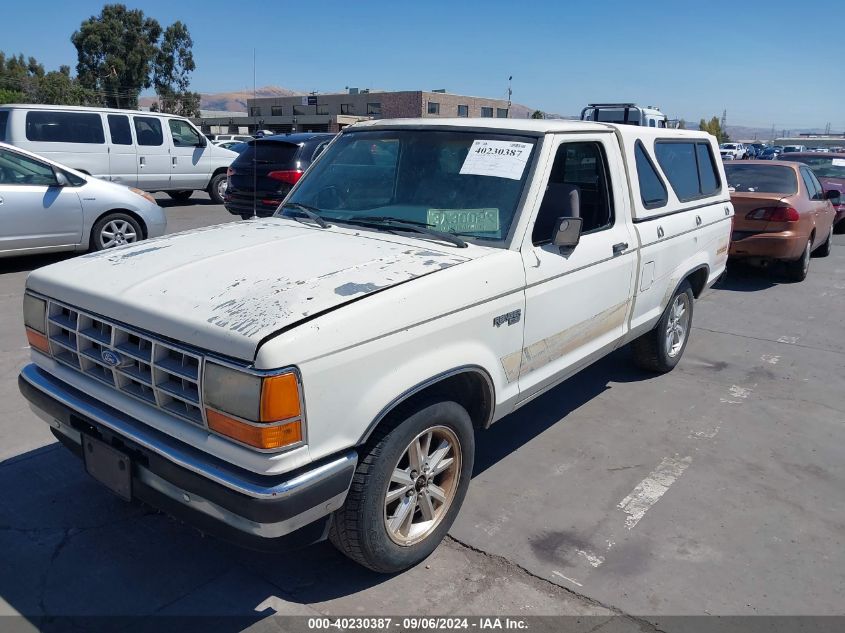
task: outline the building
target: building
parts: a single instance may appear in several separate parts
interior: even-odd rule
[[[336,132],[357,121],[377,118],[466,117],[510,118],[511,106],[508,101],[451,94],[441,90],[431,91],[373,91],[350,88],[343,93],[285,97],[266,97],[247,100],[248,110],[245,116],[204,116],[197,120],[205,133],[245,133],[265,129],[278,133],[313,131],[318,132]]]

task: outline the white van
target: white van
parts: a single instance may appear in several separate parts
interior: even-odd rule
[[[632,103],[592,103],[582,110],[581,120],[633,125],[663,128],[669,127],[667,116],[658,109],[651,107],[642,107]]]
[[[177,200],[187,200],[195,190],[207,191],[215,203],[222,203],[226,187],[226,169],[238,154],[212,144],[185,118],[161,113],[99,108],[29,104],[0,106],[0,140],[63,164],[95,177],[152,192],[164,191]]]

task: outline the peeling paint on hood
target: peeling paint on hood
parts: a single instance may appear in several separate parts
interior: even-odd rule
[[[260,340],[301,320],[406,281],[456,265],[470,259],[455,249],[409,248],[408,243],[393,242],[376,233],[304,227],[287,220],[269,219],[257,221],[232,223],[152,240],[55,264],[33,272],[26,283],[30,289],[75,306],[157,334],[232,357],[252,361]]]

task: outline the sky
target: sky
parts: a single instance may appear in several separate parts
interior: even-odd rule
[[[508,76],[512,76],[513,101],[554,114],[577,115],[588,102],[625,101],[657,106],[671,118],[699,119],[727,112],[728,124],[781,129],[822,127],[830,123],[833,130],[845,130],[845,80],[840,43],[845,22],[845,3],[841,0],[673,0],[532,1],[498,0],[452,2],[348,1],[160,0],[126,1],[165,26],[180,19],[190,28],[196,65],[191,88],[201,92],[223,92],[253,87],[253,48],[257,86],[275,85],[301,91],[336,92],[348,86],[396,90],[445,89],[454,93],[506,99]],[[101,11],[103,1],[19,2],[4,2],[0,51],[37,57],[49,70],[66,63],[74,69],[77,55],[69,37],[84,19]]]

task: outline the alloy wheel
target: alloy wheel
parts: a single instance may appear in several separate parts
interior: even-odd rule
[[[393,470],[384,499],[384,524],[389,537],[400,546],[409,546],[422,540],[435,530],[447,513],[457,491],[462,465],[462,459],[460,442],[454,432],[445,426],[435,426],[424,431],[415,437],[406,448]]]
[[[128,222],[124,220],[116,219],[105,224],[100,232],[99,240],[104,249],[112,248],[118,246],[135,242],[138,238],[135,228]]]
[[[679,354],[683,347],[688,332],[689,320],[689,311],[688,307],[689,299],[687,293],[682,293],[677,295],[670,309],[666,330],[666,351],[668,355],[673,358]]]

